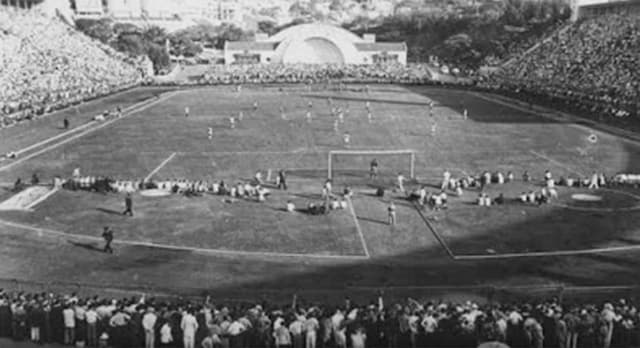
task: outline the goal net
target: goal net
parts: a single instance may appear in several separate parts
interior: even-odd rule
[[[374,160],[378,163],[376,179],[379,183],[394,182],[400,172],[407,180],[415,178],[415,150],[392,150],[380,151],[372,150],[368,151],[348,150],[338,150],[336,151],[330,151],[328,155],[328,178],[337,183],[355,185],[361,183],[369,183],[371,179],[371,164]]]

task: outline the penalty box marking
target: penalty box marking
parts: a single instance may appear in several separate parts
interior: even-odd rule
[[[143,181],[146,182],[150,180],[150,179],[176,156],[176,152],[173,152],[171,155],[162,162],[155,168],[145,177]]]
[[[38,151],[32,153],[24,157],[22,157],[0,168],[0,172],[4,171],[35,157],[50,151],[86,135],[92,133],[105,127],[121,119],[128,117],[144,110],[158,103],[165,101],[176,94],[171,92],[158,99],[148,102],[148,99],[140,103],[140,105],[130,109],[130,111],[118,118],[114,118],[98,124],[94,127],[85,130],[61,141],[48,146]]]
[[[314,259],[341,260],[368,260],[370,257],[355,255],[336,255],[314,254],[289,253],[271,252],[243,251],[220,249],[215,249],[192,247],[180,246],[158,243],[144,242],[116,239],[113,243],[117,245],[121,245],[143,247],[176,251],[185,251],[203,254],[230,256],[258,257]],[[12,222],[4,220],[0,220],[0,224],[11,227],[41,234],[46,234],[59,237],[74,238],[102,242],[104,238],[85,235],[81,235],[37,227]]]
[[[368,260],[370,257],[370,255],[366,241],[360,225],[358,219],[357,215],[354,208],[352,200],[347,195],[346,199],[348,203],[350,212],[354,221],[356,229],[358,233],[365,256]]]

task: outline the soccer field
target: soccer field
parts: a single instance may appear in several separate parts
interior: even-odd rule
[[[134,218],[122,217],[123,195],[60,190],[29,212],[0,211],[1,238],[0,276],[86,283],[150,287],[188,293],[206,290],[234,293],[240,291],[313,291],[321,289],[440,286],[515,285],[605,285],[634,283],[639,247],[640,190],[630,188],[597,190],[558,187],[559,199],[541,207],[512,201],[522,192],[540,189],[543,172],[549,169],[555,177],[588,177],[593,171],[637,173],[639,146],[634,142],[566,120],[546,116],[479,93],[431,87],[387,86],[374,86],[368,94],[351,85],[346,90],[245,86],[240,94],[232,86],[166,91],[146,107],[57,146],[55,141],[19,158],[19,163],[0,163],[0,181],[7,183],[37,173],[46,181],[56,176],[69,177],[75,167],[84,174],[109,176],[123,180],[160,180],[183,179],[233,183],[250,180],[257,171],[274,174],[280,169],[288,170],[289,190],[272,188],[266,203],[242,199],[232,202],[219,195],[150,197],[134,194]],[[336,192],[347,182],[356,191],[349,208],[318,216],[283,211],[288,200],[300,207],[318,201],[327,172],[329,151],[361,151],[412,150],[415,154],[415,178],[407,186],[411,189],[425,184],[434,193],[445,169],[457,177],[487,171],[514,172],[517,181],[485,189],[493,198],[502,192],[510,202],[502,206],[482,207],[475,204],[480,189],[469,188],[461,197],[450,196],[448,210],[422,210],[391,189],[397,172],[409,175],[410,167],[407,155],[347,155],[334,162]],[[40,142],[60,132],[50,120],[19,129],[2,146],[14,151],[30,145],[25,136]],[[113,257],[96,251],[102,226],[112,226],[116,233],[116,253]],[[398,205],[398,225],[387,225],[386,209],[391,199]],[[368,180],[368,162],[377,157],[384,178]],[[144,93],[133,90],[124,95],[105,106],[137,101]],[[592,203],[574,202],[572,195],[581,193],[597,194],[603,201]],[[344,122],[336,124],[331,108],[344,109]],[[535,179],[531,183],[519,180],[525,170]],[[382,199],[374,194],[377,187],[388,189]],[[89,116],[77,110],[78,124]],[[365,103],[370,102],[371,122]],[[344,134],[349,133],[350,141],[345,145]],[[11,196],[5,190],[0,199]]]

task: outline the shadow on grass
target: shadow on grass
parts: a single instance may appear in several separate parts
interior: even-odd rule
[[[69,240],[68,243],[74,246],[86,249],[91,251],[104,252],[104,250],[100,247],[95,245],[97,244],[93,243],[86,243],[76,242]]]
[[[121,211],[117,211],[112,209],[104,208],[98,207],[100,208],[96,208],[97,211],[108,214],[115,215],[122,215],[122,213]]]

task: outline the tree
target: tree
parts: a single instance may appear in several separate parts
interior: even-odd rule
[[[182,31],[173,35],[170,37],[171,47],[171,53],[175,56],[193,57],[199,54],[203,51],[202,47],[191,39],[191,33]]]
[[[145,43],[141,35],[134,33],[121,33],[117,38],[112,44],[115,49],[119,51],[126,52],[132,55],[138,56],[146,54],[147,50]]]
[[[170,65],[170,59],[164,47],[165,46],[154,44],[149,44],[147,48],[147,54],[149,58],[152,62],[154,67],[154,71],[157,73],[163,70],[168,68]]]
[[[259,22],[258,23],[258,31],[261,32],[271,35],[275,34],[277,30],[276,23],[272,21],[261,21]]]
[[[113,22],[109,19],[91,20],[93,19],[81,19],[76,21],[76,28],[80,31],[87,35],[104,43],[108,43],[114,38],[115,34],[113,30]]]
[[[159,45],[164,45],[168,37],[166,31],[162,28],[158,26],[149,26],[143,30],[142,35],[145,41],[145,42],[152,43]]]

